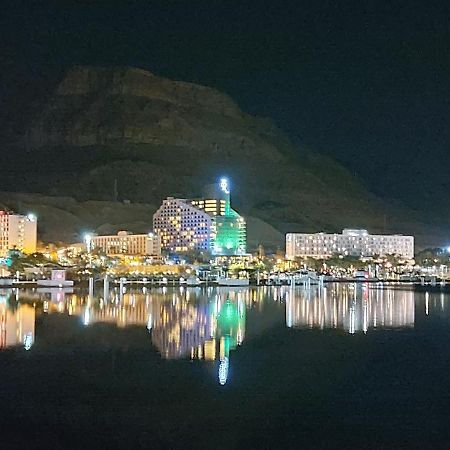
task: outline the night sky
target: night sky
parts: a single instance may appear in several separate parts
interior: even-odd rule
[[[370,189],[387,198],[400,198],[412,205],[431,201],[449,204],[450,182],[448,174],[450,131],[450,10],[448,2],[316,1],[211,1],[112,2],[108,1],[50,2],[15,1],[5,2],[0,20],[2,70],[0,74],[1,126],[3,139],[11,128],[20,128],[27,119],[28,103],[43,95],[73,64],[128,65],[142,67],[162,76],[210,85],[230,94],[244,110],[253,114],[270,117],[297,142],[310,149],[330,155],[342,162],[365,182]],[[1,145],[0,156],[8,147]],[[114,2],[127,6],[110,6]]]

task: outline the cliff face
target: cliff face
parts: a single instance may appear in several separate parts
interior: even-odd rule
[[[71,195],[80,199],[111,200],[116,198],[157,205],[167,195],[191,196],[200,194],[202,186],[226,174],[231,180],[234,205],[244,213],[259,217],[280,229],[337,230],[346,226],[364,226],[376,231],[383,227],[385,206],[367,193],[347,171],[331,160],[298,149],[269,121],[246,115],[229,97],[210,88],[188,83],[163,79],[143,70],[132,68],[110,68],[76,67],[68,73],[36,118],[27,134],[26,145],[35,162],[38,190],[45,193]],[[392,224],[393,215],[403,214],[392,210],[388,212]]]
[[[64,144],[79,146],[104,145],[130,143],[140,144],[149,143],[184,145],[190,142],[196,143],[194,122],[205,115],[215,116],[240,121],[243,115],[229,97],[208,88],[183,82],[175,82],[160,78],[148,72],[138,69],[112,69],[77,67],[68,73],[57,89],[54,96],[33,128],[31,135],[31,144],[36,146]],[[177,131],[177,136],[172,135],[172,131]]]

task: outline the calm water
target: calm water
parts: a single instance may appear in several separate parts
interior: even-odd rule
[[[319,288],[173,288],[132,289],[122,294],[113,289],[105,294],[100,286],[92,298],[85,292],[0,291],[1,342],[0,427],[2,434],[0,448],[380,448],[450,448],[450,298],[447,294],[415,293],[410,287],[357,284],[337,284]]]

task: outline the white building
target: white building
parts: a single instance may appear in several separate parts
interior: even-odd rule
[[[32,253],[36,252],[37,238],[37,222],[36,217],[30,214],[28,216],[11,213],[7,211],[0,211],[0,256],[5,256],[9,250],[16,249],[25,253]]]
[[[168,197],[156,212],[153,217],[154,232],[160,236],[162,247],[174,252],[184,252],[192,250],[200,250],[208,251],[210,248],[210,243],[213,236],[212,219],[210,215],[205,211],[193,206],[189,200],[183,199],[176,199],[172,197]]]
[[[98,248],[108,255],[118,255],[122,254],[127,255],[146,255],[159,256],[161,253],[161,243],[158,235],[152,233],[144,234],[132,234],[125,231],[119,231],[117,235],[97,236],[92,236],[87,240],[87,244],[91,249]]]
[[[315,233],[311,234],[303,233],[290,233],[286,234],[286,257],[291,260],[297,257],[330,258],[333,254],[348,255],[362,257],[370,257],[376,255],[384,256],[390,254],[398,255],[406,259],[412,259],[414,256],[414,236],[392,235],[370,235],[367,230],[353,229],[344,229],[342,234]]]

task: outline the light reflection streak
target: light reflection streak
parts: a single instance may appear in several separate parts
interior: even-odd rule
[[[121,328],[135,325],[145,327],[149,334],[149,340],[164,359],[189,358],[195,360],[209,361],[215,368],[218,384],[229,383],[234,350],[245,344],[247,311],[253,309],[252,320],[256,320],[261,311],[270,304],[276,304],[279,312],[285,307],[285,325],[290,328],[342,329],[351,334],[368,333],[375,329],[412,328],[415,322],[415,293],[411,290],[382,289],[363,284],[335,284],[307,289],[300,287],[269,287],[233,289],[209,287],[205,289],[196,288],[170,289],[164,287],[145,291],[129,289],[122,293],[116,288],[111,289],[106,296],[79,295],[58,290],[49,292],[11,291],[3,297],[0,291],[0,309],[1,325],[0,347],[22,345],[25,349],[33,351],[32,346],[35,340],[34,327],[36,311],[40,314],[64,314],[77,317],[80,324],[92,326],[98,323],[108,323]],[[447,313],[444,294],[426,294],[417,296],[422,299],[418,311],[426,317],[438,311]],[[42,305],[37,310],[28,304],[21,304],[21,295]],[[9,296],[13,296],[18,305],[16,311],[8,306]],[[264,332],[271,333],[270,325]]]
[[[363,285],[358,285],[351,287],[347,285],[336,285],[329,289],[322,289],[314,288],[307,290],[299,290],[294,297],[287,297],[286,308],[286,323],[288,327],[311,328],[334,328],[343,329],[352,334],[359,332],[367,333],[370,329],[381,328],[391,328],[414,327],[415,311],[414,290],[399,291],[369,288]]]

